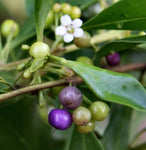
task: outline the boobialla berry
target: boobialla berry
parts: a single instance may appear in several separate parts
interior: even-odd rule
[[[48,120],[51,126],[57,129],[62,130],[68,129],[71,125],[72,123],[72,114],[68,111],[65,109],[52,109],[54,110],[50,111],[48,118]]]
[[[85,48],[91,46],[90,41],[91,41],[91,37],[89,33],[85,31],[84,30],[84,35],[81,37],[77,37],[74,39],[74,43],[77,47],[81,48]]]
[[[50,54],[50,48],[49,47],[46,43],[42,42],[36,42],[32,44],[30,48],[30,55],[35,58],[41,58],[45,57]]]
[[[87,124],[91,119],[91,113],[89,109],[85,107],[81,106],[80,106],[74,110],[72,115],[73,119],[73,121],[76,125],[83,126],[87,125]]]
[[[91,121],[89,122],[88,123],[88,124],[84,126],[77,126],[77,130],[81,133],[89,133],[93,131],[95,127],[95,121]]]
[[[89,108],[92,114],[92,119],[97,121],[101,121],[105,119],[108,115],[110,110],[108,105],[105,103],[101,101],[95,101],[97,102],[93,102],[90,106]]]
[[[81,56],[76,59],[77,62],[81,62],[86,64],[93,65],[93,61],[88,57],[84,56]]]
[[[108,65],[113,66],[115,66],[119,64],[120,62],[120,55],[116,52],[114,53],[113,53],[109,55],[106,56],[106,60]]]
[[[15,20],[8,19],[4,21],[1,26],[1,33],[4,37],[8,37],[11,33],[12,35],[13,38],[17,36],[19,32],[19,24],[18,26],[17,22],[13,21]]]
[[[74,86],[68,86],[70,87],[66,87],[60,92],[59,96],[59,100],[60,102],[65,108],[70,109],[74,109],[78,107],[78,105],[79,107],[82,101],[82,95],[79,89]]]

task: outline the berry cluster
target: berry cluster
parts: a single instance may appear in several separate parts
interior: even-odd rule
[[[49,11],[46,21],[45,26],[45,28],[48,28],[50,24],[52,24],[54,22],[55,16],[56,14],[59,18],[59,14],[61,16],[67,14],[68,16],[69,14],[72,19],[76,19],[81,17],[81,11],[79,7],[75,6],[71,6],[70,4],[66,3],[58,4],[60,3],[55,3],[53,6],[52,10]]]
[[[59,97],[59,99],[60,103],[65,107],[62,109],[54,109],[49,113],[48,120],[51,126],[52,126],[57,129],[62,130],[64,130],[70,127],[73,121],[77,126],[77,130],[81,133],[88,133],[94,130],[95,126],[95,121],[99,121],[104,120],[107,116],[109,112],[109,108],[107,104],[103,102],[99,101],[94,102],[87,108],[83,106],[81,106],[82,100],[82,94],[79,89],[74,86],[68,86],[70,87],[66,87],[60,92]],[[70,109],[70,111],[66,110],[69,109]]]

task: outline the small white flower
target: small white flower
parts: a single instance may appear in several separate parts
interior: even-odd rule
[[[57,35],[64,36],[63,38],[65,42],[69,43],[70,42],[75,38],[73,37],[82,37],[84,33],[82,29],[79,27],[81,27],[83,23],[82,20],[78,19],[75,19],[72,21],[70,16],[69,15],[65,15],[61,17],[61,23],[62,25],[57,27],[55,30],[55,34]]]

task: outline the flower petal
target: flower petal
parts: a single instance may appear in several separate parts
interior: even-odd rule
[[[66,28],[62,26],[58,26],[55,30],[55,34],[58,35],[64,35],[66,32]]]
[[[77,28],[81,27],[83,23],[81,19],[76,19],[72,21],[73,28]]]
[[[71,42],[73,39],[74,38],[72,34],[66,33],[64,36],[64,41],[67,43]]]
[[[65,15],[61,17],[61,22],[63,26],[70,25],[72,22],[71,17],[69,15]]]
[[[76,28],[73,35],[76,37],[82,37],[84,34],[83,30],[81,28],[77,28],[77,30]]]

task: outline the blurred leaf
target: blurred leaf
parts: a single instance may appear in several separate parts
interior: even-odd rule
[[[21,27],[19,35],[13,40],[11,45],[11,49],[14,49],[18,46],[23,43],[27,40],[35,35],[35,31],[34,22],[33,18],[29,18],[29,20],[28,18],[22,27]]]
[[[37,110],[36,98],[33,96],[24,96],[24,95],[18,97],[14,99],[9,100],[8,102],[2,103],[0,105],[0,146],[1,150],[36,150],[49,149],[58,150],[58,146],[59,147],[63,148],[64,144],[62,141],[55,141],[55,140],[51,138],[51,134],[50,129],[48,124],[43,124],[45,123],[41,121],[38,113]]]
[[[113,114],[111,118],[110,123],[107,129],[106,130],[102,140],[103,145],[106,150],[127,150],[128,148],[128,142],[130,126],[130,122],[131,118],[132,110],[128,108],[124,107],[120,107],[120,108],[113,112]]]
[[[36,139],[37,141],[37,137],[38,131],[37,133],[38,118],[35,116],[37,115],[34,108],[35,102],[34,100],[27,99],[25,96],[22,100],[16,103],[9,104],[3,105],[1,103],[0,112],[0,133],[1,131],[0,137],[0,141],[1,149],[6,150],[14,149],[17,150],[24,150],[37,149],[37,144]]]
[[[146,29],[146,10],[145,12],[146,1],[142,0],[136,1],[138,0],[123,0],[116,3],[104,10],[98,15],[95,16],[89,20],[82,26],[85,30],[94,29],[117,29],[128,30],[126,29],[135,30],[142,30]],[[124,9],[121,9],[122,8]]]
[[[82,63],[66,60],[64,58],[60,58],[55,56],[50,56],[51,59],[57,62],[69,67],[75,71],[84,81],[92,91],[92,92],[100,98],[104,100],[108,101],[125,105],[142,111],[146,111],[146,91],[143,87],[132,75],[114,72],[96,67],[91,65],[89,65]]]
[[[26,12],[28,15],[28,16],[32,16],[32,15],[34,11],[34,0],[25,0]]]
[[[39,41],[43,41],[43,33],[45,25],[46,20],[48,13],[51,8],[53,4],[54,0],[35,0],[35,12],[34,16],[35,20],[35,26],[37,34],[37,40]]]
[[[70,139],[67,144],[67,148],[66,146],[65,150],[90,150],[88,149],[95,150],[103,150],[103,148],[100,142],[99,140],[98,142],[98,140],[94,133],[82,134],[78,132],[75,128],[75,126],[73,130],[72,132],[73,132]]]
[[[146,143],[144,143],[142,144],[130,149],[131,150],[146,150]]]
[[[104,45],[100,48],[98,53],[96,54],[99,55],[101,58],[101,56],[105,56],[107,55],[112,51],[119,51],[124,50],[129,48],[134,47],[139,44],[141,43],[145,43],[146,41],[146,36],[139,36],[137,37],[127,38],[113,41],[108,43]]]

